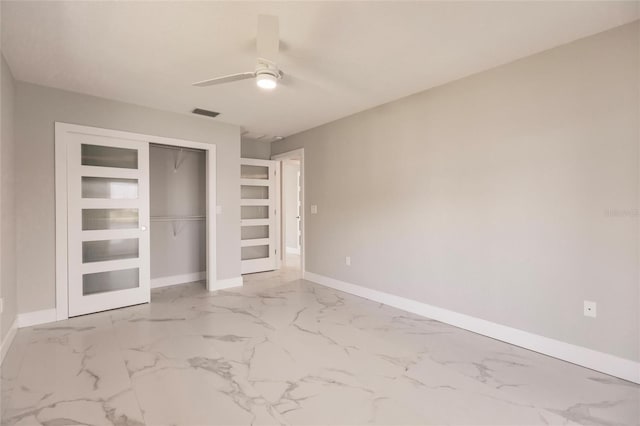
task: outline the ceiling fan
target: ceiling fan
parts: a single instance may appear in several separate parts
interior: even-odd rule
[[[257,37],[256,44],[258,57],[255,71],[228,75],[193,83],[193,86],[203,87],[254,78],[258,87],[269,90],[274,89],[277,85],[278,81],[282,79],[283,74],[276,64],[279,50],[279,25],[277,16],[263,15],[258,15]]]

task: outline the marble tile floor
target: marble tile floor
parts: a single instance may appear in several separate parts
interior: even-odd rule
[[[20,330],[2,367],[2,425],[267,425],[276,424],[305,425],[439,425],[443,424],[472,425],[636,425],[640,423],[640,386],[405,312],[299,279],[299,272],[287,270],[247,276],[244,288],[208,293],[200,282],[154,290],[151,303]]]

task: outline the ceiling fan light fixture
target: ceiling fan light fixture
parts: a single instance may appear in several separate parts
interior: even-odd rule
[[[277,16],[265,15],[258,15],[258,26],[256,38],[256,44],[257,62],[254,71],[237,73],[218,77],[193,83],[194,86],[201,87],[205,87],[250,79],[255,79],[258,87],[264,90],[270,91],[276,88],[279,80],[283,78],[283,74],[277,65],[277,59],[279,51],[279,26]]]
[[[256,76],[256,82],[257,86],[263,89],[271,90],[277,87],[277,78],[272,75],[267,73],[263,73]]]

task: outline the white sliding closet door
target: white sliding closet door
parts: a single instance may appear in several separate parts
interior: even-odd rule
[[[276,161],[267,160],[249,159],[241,158],[241,270],[242,274],[259,272],[277,269],[278,223],[278,214],[276,200],[277,180],[278,174]]]
[[[68,163],[68,285],[69,316],[76,316],[150,301],[149,234],[149,176],[148,143],[144,142],[75,133],[70,135],[67,147]]]

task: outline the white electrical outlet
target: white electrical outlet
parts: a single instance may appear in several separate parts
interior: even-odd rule
[[[351,258],[350,256],[346,256],[345,261],[346,266],[351,266]]]
[[[216,208],[216,214],[222,214],[222,207],[221,205],[217,205]]]
[[[4,305],[3,300],[4,299],[0,298],[0,313],[4,312],[3,311]]]
[[[590,301],[586,301],[585,299],[584,304],[584,316],[596,318],[594,317],[597,317],[597,306],[596,302]]]
[[[318,205],[312,205],[310,206],[311,212],[311,214],[317,214],[318,209],[317,206]]]

